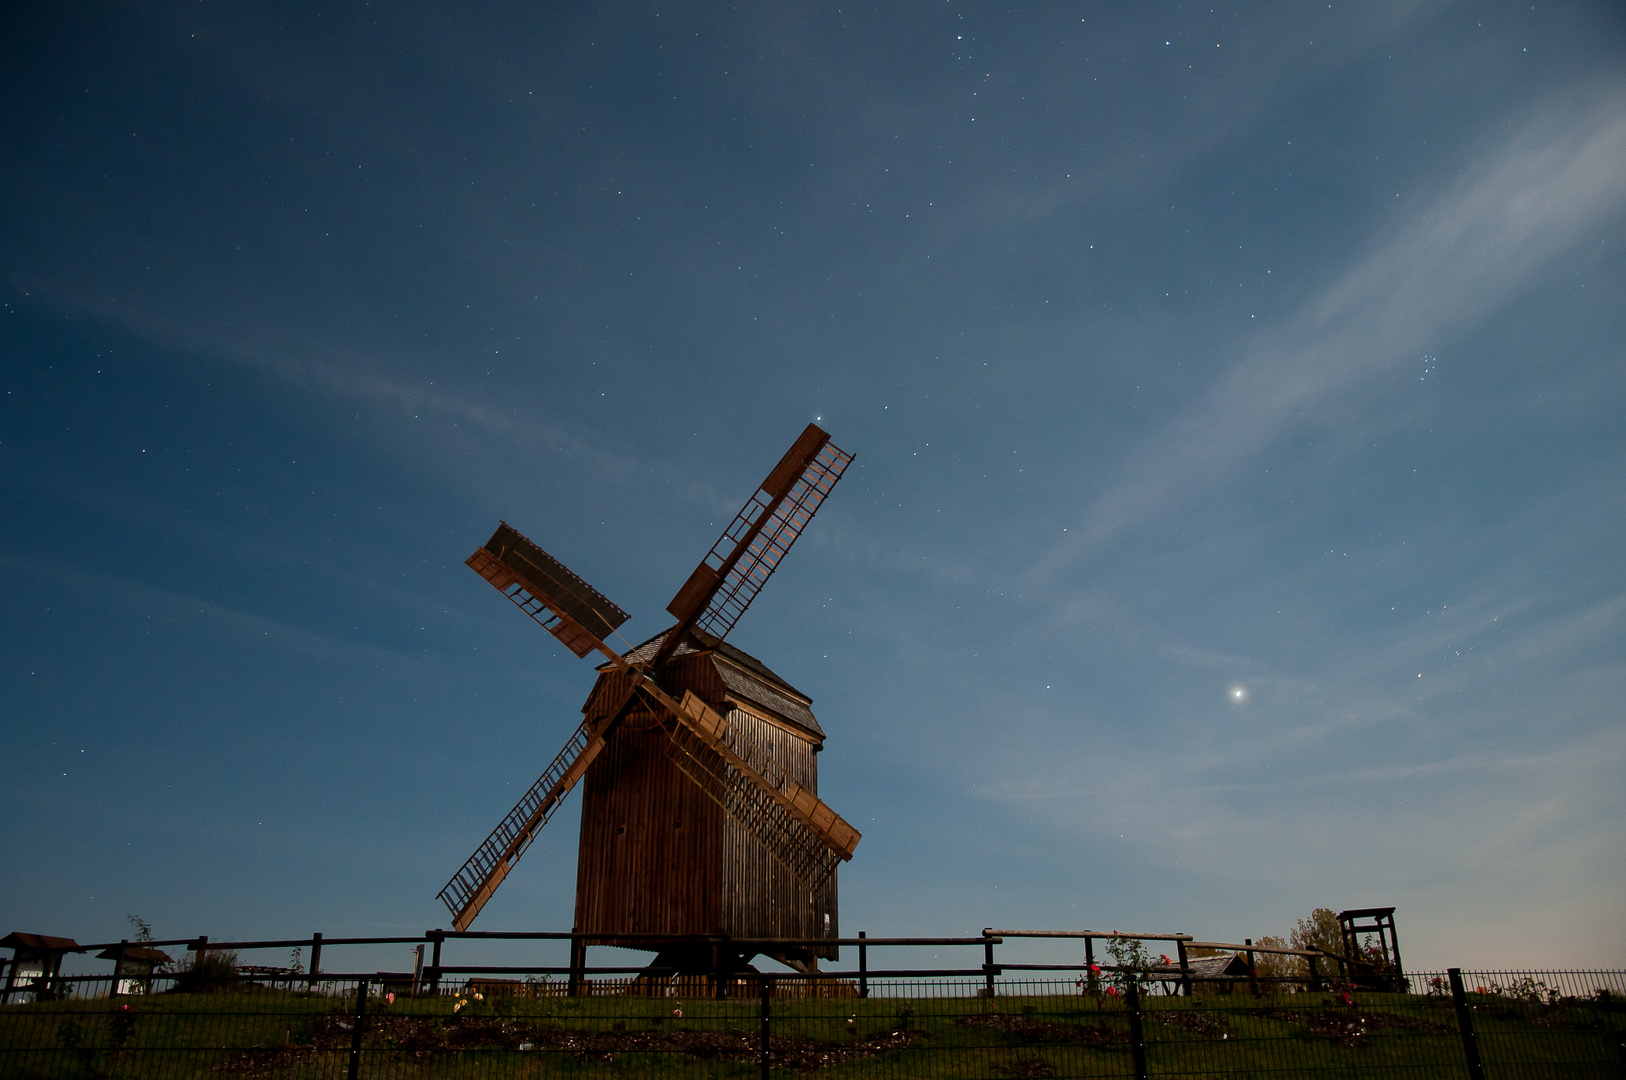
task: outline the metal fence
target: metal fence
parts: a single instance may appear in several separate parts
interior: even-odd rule
[[[737,1077],[820,1073],[843,1077],[1139,1077],[1554,1078],[1626,1076],[1626,972],[1457,972],[1410,974],[1410,992],[1362,991],[1332,983],[1322,990],[1289,993],[1265,983],[1199,986],[1168,995],[1121,972],[1038,978],[982,977],[878,973],[862,987],[850,971],[817,978],[744,974],[728,979],[641,980],[599,971],[572,987],[552,974],[443,977],[435,988],[356,975],[292,973],[157,975],[117,985],[106,977],[62,978],[18,992],[0,1010],[0,1076],[22,1080],[83,1078],[284,1077]]]

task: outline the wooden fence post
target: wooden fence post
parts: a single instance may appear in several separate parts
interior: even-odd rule
[[[120,985],[125,953],[129,944],[128,939],[122,939],[120,944],[115,951],[115,957],[114,968],[109,997],[114,998],[120,996]]]
[[[442,944],[444,940],[444,931],[438,928],[429,935],[432,945],[432,952],[429,976],[430,995],[439,997],[440,992],[442,953]]]
[[[312,934],[311,958],[307,988],[309,992],[315,992],[320,966],[323,935],[318,931]]]
[[[1181,971],[1181,987],[1184,994],[1188,999],[1193,996],[1193,986],[1185,940],[1176,940],[1179,964]]]
[[[861,930],[857,933],[860,940],[858,947],[859,961],[859,998],[867,998],[869,994],[867,971],[867,947],[863,939],[867,938],[867,933]]]
[[[995,996],[995,985],[994,946],[992,940],[985,940],[985,961],[983,966],[985,973],[985,987],[986,995],[989,999]]]
[[[585,956],[585,945],[578,928],[573,927],[571,942],[569,972],[567,992],[572,997],[577,996],[581,993],[584,980]]]

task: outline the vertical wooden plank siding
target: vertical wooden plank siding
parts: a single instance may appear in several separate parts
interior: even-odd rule
[[[836,888],[834,875],[815,897],[768,853],[761,843],[727,817],[723,824],[725,843],[723,897],[723,923],[732,936],[802,938],[839,936],[834,899]],[[735,732],[771,755],[795,781],[817,794],[817,758],[811,741],[737,708],[725,714]],[[817,955],[834,959],[836,950],[817,950]],[[828,933],[823,926],[826,913],[831,917]]]
[[[582,933],[655,934],[717,933],[720,929],[719,892],[724,812],[675,767],[665,752],[666,734],[630,719],[618,729],[584,778],[576,920]]]
[[[575,924],[586,934],[726,934],[736,937],[839,937],[835,875],[813,896],[671,762],[666,752],[666,735],[655,726],[655,717],[642,707],[625,718],[583,780]],[[664,684],[675,697],[690,689],[725,715],[735,731],[781,762],[788,775],[816,794],[817,760],[812,739],[727,704],[725,685],[709,652],[684,656],[666,668]],[[591,719],[601,719],[625,687],[624,673],[603,672],[582,711]],[[835,958],[836,949],[815,949],[820,957]]]

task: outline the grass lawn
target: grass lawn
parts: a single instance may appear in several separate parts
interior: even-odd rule
[[[439,997],[368,1001],[359,1075],[418,1077],[646,1076],[741,1077],[759,1074],[760,1018],[757,999],[504,997],[476,1000]],[[93,1077],[345,1077],[354,1039],[354,994],[311,994],[252,988],[231,991],[0,1006],[0,1076],[22,1080],[76,1080]],[[1118,1000],[1071,996],[777,999],[771,1003],[771,1058],[775,1072],[851,1077],[1081,1077],[1133,1075],[1129,1013]],[[1325,993],[1258,998],[1242,996],[1146,999],[1142,1029],[1153,1076],[1465,1078],[1463,1047],[1448,998],[1361,993],[1353,1006],[1336,1005]],[[1489,1077],[1622,1077],[1626,1014],[1619,1000],[1569,1000],[1545,1004],[1478,995],[1472,1004]]]

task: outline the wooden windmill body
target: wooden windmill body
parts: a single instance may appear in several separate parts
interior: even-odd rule
[[[571,789],[584,780],[576,906],[576,928],[587,940],[657,950],[657,963],[688,970],[742,963],[755,949],[737,950],[731,958],[664,940],[678,935],[800,939],[801,944],[768,949],[770,955],[801,968],[836,954],[815,939],[837,938],[836,864],[851,857],[860,835],[817,797],[817,756],[825,737],[806,697],[754,658],[723,641],[852,459],[810,424],[667,607],[678,623],[623,655],[604,642],[628,615],[505,522],[467,563],[580,657],[596,650],[607,659],[583,708],[583,722],[550,766],[441,892],[457,930],[466,929]]]
[[[657,710],[642,708],[626,715],[584,777],[575,923],[580,933],[594,935],[716,935],[737,938],[838,938],[836,872],[811,891],[721,805],[693,775],[678,764]],[[817,756],[825,738],[807,698],[742,650],[693,631],[666,666],[668,684],[679,696],[691,692],[724,717],[734,740],[753,745],[807,791],[817,793]],[[583,712],[591,722],[602,722],[617,700],[625,677],[613,664],[605,664]],[[814,947],[776,950],[800,965],[836,956],[833,948]],[[627,654],[632,662],[652,656],[667,635],[662,634]]]

